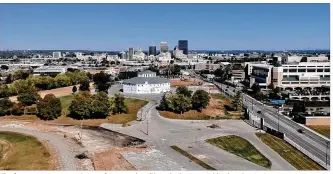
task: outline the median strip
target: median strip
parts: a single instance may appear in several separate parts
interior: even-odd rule
[[[173,149],[183,155],[196,163],[202,167],[208,170],[217,170],[204,162],[200,160],[188,153],[177,146],[169,146]]]
[[[256,133],[256,136],[267,145],[275,151],[283,158],[297,169],[300,170],[325,170],[324,168],[298,150],[283,140],[266,133]]]
[[[262,166],[266,168],[270,168],[271,167],[271,163],[269,159],[268,159],[262,154],[248,141],[241,137],[233,135],[227,135],[229,136],[224,136],[205,140],[209,143],[215,146],[228,152],[238,156],[254,163],[258,165]]]

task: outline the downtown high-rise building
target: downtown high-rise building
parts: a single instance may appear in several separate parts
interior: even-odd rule
[[[133,60],[134,50],[133,46],[132,48],[131,46],[129,49],[129,55],[128,53],[129,57],[129,60]]]
[[[156,56],[156,46],[149,46],[149,50],[148,55],[150,56],[151,55]]]
[[[183,50],[183,53],[187,55],[188,53],[188,40],[179,40],[178,43],[178,48],[179,50]]]
[[[169,52],[169,50],[167,42],[161,42],[160,45],[160,53],[164,53]]]

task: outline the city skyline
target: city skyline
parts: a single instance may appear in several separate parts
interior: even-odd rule
[[[147,51],[149,46],[159,47],[160,42],[166,41],[170,49],[177,45],[179,40],[186,40],[190,41],[189,50],[274,50],[329,49],[329,4],[102,4],[3,4],[0,8],[3,14],[0,21],[0,46],[1,50],[7,49],[16,50],[77,50],[128,50],[129,47],[140,48]],[[57,13],[60,8],[62,13]],[[161,17],[164,21],[159,20]]]

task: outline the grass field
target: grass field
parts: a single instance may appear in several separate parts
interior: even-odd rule
[[[0,132],[0,170],[55,170],[55,168],[51,162],[51,156],[47,148],[43,146],[41,142],[39,142],[36,138],[29,136],[21,134],[10,132]]]
[[[321,134],[327,137],[328,138],[330,138],[330,126],[328,125],[325,125],[321,126],[306,126],[313,130],[319,133],[320,134]]]
[[[231,104],[231,100],[224,95],[222,94],[216,93],[212,93],[210,94],[212,98],[223,100],[227,101],[227,103],[228,101],[230,105]]]
[[[296,168],[296,169],[301,170],[325,170],[322,167],[305,155],[283,140],[266,133],[262,134],[260,133],[256,133],[256,134],[264,143],[270,147],[275,151],[283,158]]]
[[[173,119],[177,119],[192,120],[207,120],[211,118],[209,116],[199,112],[195,110],[191,110],[189,111],[188,111],[182,114],[179,114],[168,111],[160,111],[160,115],[167,118]]]
[[[177,146],[170,146],[171,148],[180,153],[191,160],[204,168],[208,170],[216,170],[216,169],[210,166],[204,162],[195,157],[183,150]]]
[[[269,168],[271,167],[271,162],[254,147],[251,143],[244,139],[238,136],[232,135],[227,135],[229,136],[224,136],[210,139],[206,140],[207,142],[220,148],[236,155],[254,163],[264,167]]]

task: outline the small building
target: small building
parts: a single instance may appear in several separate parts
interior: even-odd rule
[[[155,72],[149,71],[144,71],[142,72],[138,72],[138,76],[133,78],[129,79],[123,81],[123,93],[145,94],[161,93],[165,92],[170,91],[170,82],[168,79],[157,77]]]

